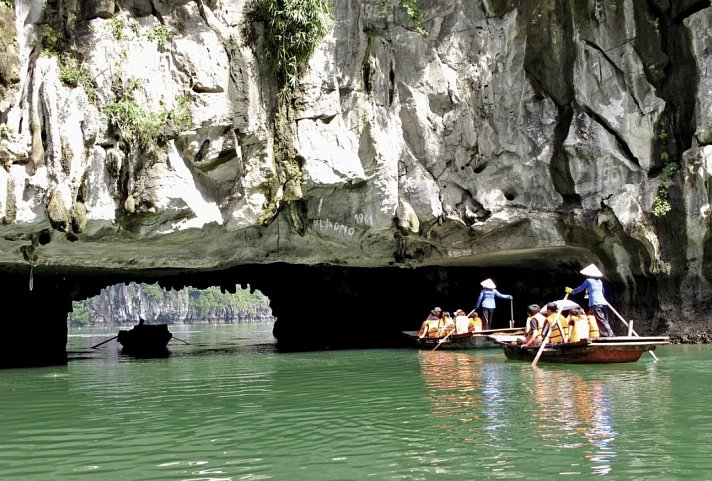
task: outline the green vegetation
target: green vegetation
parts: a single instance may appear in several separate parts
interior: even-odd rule
[[[170,41],[172,36],[170,30],[164,25],[160,25],[147,34],[147,38],[152,41],[154,40],[161,46],[163,46],[171,42]]]
[[[140,289],[145,297],[154,300],[160,300],[164,298],[165,291],[157,284],[141,284]]]
[[[68,54],[60,56],[60,81],[65,85],[75,88],[79,85],[83,87],[90,101],[94,103],[97,99],[97,94],[89,74],[88,68],[84,65],[80,65],[76,58]]]
[[[659,187],[651,212],[655,217],[663,217],[671,210],[671,206],[669,202],[669,192],[666,184],[677,171],[678,171],[679,167],[675,162],[668,162],[663,169],[663,179],[665,183]],[[663,160],[667,159],[667,157]]]
[[[430,33],[422,27],[422,19],[424,12],[424,10],[417,6],[415,0],[398,0],[398,3],[406,12],[414,26],[417,32],[424,36],[426,36]],[[387,12],[393,8],[392,4],[392,0],[379,0],[380,5],[385,8]]]
[[[49,55],[58,57],[58,61],[60,81],[68,87],[75,88],[80,85],[83,87],[90,101],[97,102],[97,96],[95,87],[89,73],[89,69],[78,60],[76,45],[70,45],[70,42],[64,29],[59,22],[59,18],[53,11],[48,14],[49,20],[42,32],[41,39],[43,50]]]
[[[129,23],[129,28],[136,37],[141,37],[142,33],[140,24],[134,19],[131,19]]]
[[[367,38],[370,39],[376,37],[378,34],[378,28],[372,25],[368,25],[364,26],[363,31],[365,33]]]
[[[13,129],[6,124],[4,123],[0,125],[0,138],[8,138],[12,135],[13,131]]]
[[[311,56],[318,45],[331,29],[332,25],[328,0],[255,0],[257,17],[265,23],[265,52],[274,73],[281,88],[280,97],[285,100],[290,98],[300,83],[300,78]]]
[[[126,26],[126,22],[123,18],[117,17],[113,17],[109,22],[110,29],[112,34],[116,40],[123,40],[124,38],[123,31]]]
[[[81,301],[72,301],[72,311],[70,314],[69,319],[75,323],[78,323],[83,325],[88,323],[90,319],[90,312],[88,306],[88,300]]]
[[[257,291],[250,293],[249,289],[237,289],[235,294],[222,292],[217,286],[202,290],[188,288],[189,298],[189,310],[194,313],[199,318],[208,316],[209,314],[220,311],[226,308],[230,308],[234,312],[242,312],[254,315],[262,311],[269,309],[269,300],[261,292]]]
[[[670,136],[668,130],[665,126],[661,125],[657,136],[661,144],[659,158],[664,164],[662,171],[662,181],[659,188],[651,209],[651,214],[656,217],[664,217],[672,208],[669,201],[669,183],[679,168],[679,165],[671,160],[670,157],[668,141],[670,140]]]
[[[666,186],[660,186],[656,197],[654,200],[653,206],[651,212],[655,217],[663,217],[671,210],[671,206],[668,199],[668,190]]]
[[[14,8],[15,4],[15,0],[2,0],[2,3],[6,6],[10,8]]]
[[[168,109],[162,97],[160,101],[160,109],[157,113],[148,110],[137,103],[134,96],[136,91],[141,85],[141,81],[137,79],[132,79],[129,85],[118,100],[108,103],[102,110],[108,117],[113,128],[117,130],[124,141],[130,144],[135,144],[142,148],[147,148],[155,143],[162,143],[174,136],[178,132],[187,128],[192,124],[192,117],[188,108],[188,101],[183,97],[176,97],[176,110]]]
[[[62,51],[62,45],[66,40],[62,32],[58,30],[53,24],[47,24],[42,32],[41,38],[43,49],[47,50],[51,54],[57,55],[56,54]]]

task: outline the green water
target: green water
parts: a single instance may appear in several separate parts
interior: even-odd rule
[[[664,346],[656,351],[659,363],[646,354],[637,363],[602,366],[541,365],[533,370],[527,362],[507,361],[499,350],[456,352],[407,349],[281,353],[275,348],[270,325],[171,328],[177,337],[191,344],[171,341],[169,358],[141,360],[121,356],[114,341],[94,350],[89,347],[115,334],[70,330],[68,366],[0,371],[0,480],[157,480],[306,480],[370,480],[579,479],[642,480],[710,479],[712,467],[712,346]]]

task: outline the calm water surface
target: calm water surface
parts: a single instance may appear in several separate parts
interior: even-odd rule
[[[173,327],[174,336],[191,344],[171,341],[169,358],[142,360],[122,356],[115,340],[96,349],[89,348],[116,333],[71,329],[68,345],[71,360],[67,366],[0,371],[0,480],[109,480],[310,480],[369,480],[580,479],[641,480],[710,479],[712,471],[712,346],[664,346],[656,351],[659,363],[646,353],[638,363],[602,366],[560,366],[508,361],[499,350],[456,352],[401,349],[291,353],[277,352],[269,324],[245,326]]]

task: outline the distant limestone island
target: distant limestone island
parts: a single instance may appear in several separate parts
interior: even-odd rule
[[[250,292],[250,287],[242,288],[237,285],[235,295],[215,287],[201,290],[188,287],[178,291],[166,291],[156,284],[142,284],[130,283],[113,285],[101,290],[99,295],[85,300],[73,302],[73,309],[69,314],[67,319],[69,327],[98,327],[129,326],[137,323],[141,317],[149,324],[189,324],[210,323],[214,324],[267,323],[274,322],[269,299],[259,291]]]

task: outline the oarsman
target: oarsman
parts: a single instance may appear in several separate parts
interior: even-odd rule
[[[479,309],[481,306],[483,325],[485,331],[493,328],[493,319],[496,306],[495,298],[512,299],[514,298],[510,295],[500,293],[491,279],[486,279],[480,283],[482,288],[476,303],[475,309]]]
[[[590,264],[579,272],[587,277],[581,285],[573,289],[569,287],[565,287],[565,292],[574,295],[586,290],[588,295],[588,315],[594,315],[599,326],[600,335],[604,337],[610,337],[615,335],[609,324],[607,315],[608,303],[604,295],[604,287],[601,279],[604,275],[594,264]]]

